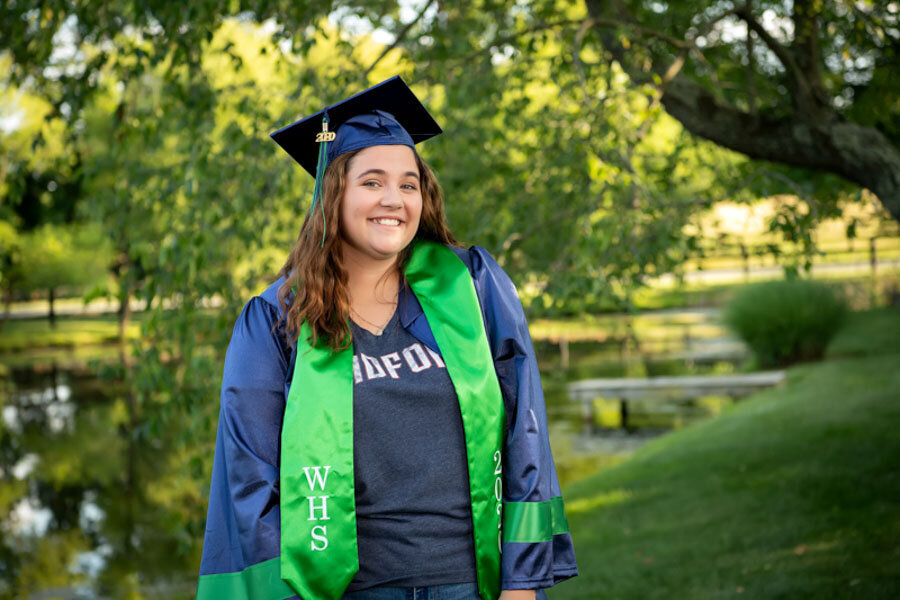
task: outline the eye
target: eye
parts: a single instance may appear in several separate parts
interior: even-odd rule
[[[361,185],[368,187],[380,187],[381,183],[376,180],[367,180]]]
[[[411,183],[406,183],[408,184],[403,184],[401,187],[404,189],[415,191],[417,189],[416,185]]]

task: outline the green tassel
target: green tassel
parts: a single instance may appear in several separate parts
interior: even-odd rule
[[[317,203],[319,204],[323,223],[323,231],[321,245],[320,247],[324,247],[326,224],[327,226],[322,198],[324,173],[327,165],[327,152],[328,140],[319,142],[319,151],[317,163],[313,201],[309,212],[314,211]],[[329,121],[327,114],[323,118],[323,131],[327,131],[327,124]]]

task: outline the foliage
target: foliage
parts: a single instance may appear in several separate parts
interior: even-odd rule
[[[886,325],[896,336],[900,331],[900,313],[885,310],[853,316],[834,342],[867,350],[864,355],[791,368],[786,385],[746,399],[719,417],[655,439],[622,464],[564,489],[567,514],[581,569],[579,577],[555,587],[548,595],[555,600],[570,598],[791,598],[800,597],[895,598],[900,590],[897,568],[883,559],[895,551],[900,525],[892,516],[900,487],[895,458],[900,451],[896,427],[900,414],[900,377],[896,337],[878,335]]]
[[[63,287],[80,288],[95,284],[105,278],[107,265],[110,259],[110,254],[105,237],[96,227],[86,227],[45,225],[21,237],[20,291],[29,292],[39,290],[51,290]]]
[[[585,0],[600,42],[605,52],[604,60],[618,62],[635,81],[655,81],[667,111],[693,133],[751,157],[778,163],[773,175],[789,187],[808,180],[830,181],[813,175],[817,171],[834,174],[874,192],[896,220],[900,218],[900,186],[893,174],[900,170],[900,124],[896,77],[891,77],[900,60],[897,49],[900,38],[900,14],[895,3],[808,0],[705,3],[692,1],[666,4],[644,0],[628,0],[613,3]],[[834,177],[829,184],[844,187]]]
[[[403,73],[451,132],[422,148],[446,187],[451,224],[462,239],[489,247],[522,285],[524,298],[538,312],[573,312],[627,299],[628,290],[650,275],[676,267],[688,249],[679,227],[724,191],[715,184],[718,165],[728,170],[734,159],[707,146],[698,150],[641,90],[630,89],[623,74],[599,65],[604,80],[584,90],[564,49],[574,32],[534,40],[525,31],[505,61],[482,48],[467,19],[479,19],[478,27],[490,26],[485,19],[506,9],[494,4],[483,14],[450,8],[446,22],[427,10],[403,19],[414,37],[417,24],[449,27],[434,40],[454,44],[443,60],[418,61],[428,49],[420,35],[421,46],[391,52],[348,24],[363,18],[387,28],[402,21],[388,4],[378,19],[361,8],[290,30],[292,10],[261,28],[248,12],[231,21],[201,5],[189,29],[169,24],[180,16],[151,4],[146,14],[77,14],[69,26],[58,13],[24,15],[26,20],[43,19],[64,47],[67,34],[82,40],[76,53],[41,54],[30,29],[18,31],[31,54],[14,47],[11,83],[20,85],[22,98],[38,97],[50,107],[44,121],[64,127],[65,153],[46,143],[35,146],[43,155],[76,157],[76,218],[102,225],[115,249],[114,271],[120,303],[135,295],[154,309],[133,349],[142,358],[134,374],[141,402],[164,402],[163,419],[194,411],[198,428],[208,432],[216,415],[207,400],[214,396],[230,326],[242,303],[271,277],[295,237],[311,188],[309,180],[264,134],[353,90],[397,72]],[[6,200],[21,219],[22,196],[10,193]],[[56,177],[59,161],[48,161],[43,178]],[[203,313],[204,304],[223,301],[217,314]],[[477,52],[476,60],[459,61],[459,52]],[[563,10],[584,14],[578,4],[566,4]],[[44,213],[45,220],[65,211]]]
[[[677,123],[665,115],[650,87],[633,85],[619,68],[595,62],[593,53],[571,54],[580,34],[576,26],[541,28],[545,15],[505,10],[500,4],[448,7],[442,17],[419,21],[402,42],[412,52],[414,79],[431,83],[429,99],[453,130],[424,148],[446,187],[450,222],[466,241],[487,246],[518,283],[531,314],[571,314],[610,306],[629,307],[631,291],[656,274],[676,270],[697,241],[684,227],[698,212],[731,191],[728,181],[736,176],[740,157],[687,137]],[[584,19],[584,8],[576,3],[558,3],[559,18]]]
[[[79,369],[49,367],[43,370],[29,370],[30,376],[13,384],[8,377],[2,380],[4,418],[0,422],[0,508],[3,512],[0,541],[0,598],[71,595],[73,589],[90,597],[121,598],[149,597],[192,598],[204,530],[185,529],[186,516],[205,513],[206,499],[194,467],[179,450],[176,430],[159,431],[151,435],[145,423],[136,417],[130,389],[121,382],[107,382],[100,387],[95,376]]]
[[[87,351],[96,350],[97,346],[106,344],[111,354],[115,355],[115,348],[110,345],[118,341],[117,326],[113,316],[98,315],[89,317],[75,316],[62,316],[57,319],[56,326],[51,328],[46,320],[24,319],[11,320],[4,326],[0,341],[0,353],[6,354],[52,348],[69,349],[68,357],[72,357],[80,350]],[[138,339],[140,331],[140,322],[133,322],[126,331],[127,339]]]
[[[352,92],[400,72],[448,131],[421,149],[445,186],[451,225],[462,240],[486,246],[513,276],[531,313],[564,314],[605,307],[633,307],[633,290],[654,275],[675,270],[696,251],[697,235],[687,227],[703,209],[725,196],[739,200],[784,191],[819,202],[853,191],[802,171],[774,169],[694,138],[666,113],[657,81],[641,81],[607,56],[582,0],[537,0],[529,3],[366,0],[191,3],[190,10],[171,2],[113,3],[103,7],[67,0],[7,2],[0,7],[0,73],[0,218],[13,226],[19,239],[47,225],[96,224],[104,233],[112,253],[104,258],[116,281],[107,290],[123,303],[137,297],[150,307],[122,371],[131,389],[129,435],[165,445],[203,483],[210,467],[213,437],[221,363],[234,319],[245,301],[270,282],[295,237],[312,192],[309,178],[268,139],[267,133]],[[202,532],[202,511],[174,511],[167,525],[182,532]],[[822,207],[812,216],[786,214],[788,228],[799,231],[829,211]],[[870,93],[870,106],[890,106],[882,87]],[[730,71],[723,81],[736,81],[738,57],[722,56]],[[19,260],[21,244],[6,244],[3,259]],[[187,551],[179,547],[167,555],[184,563]]]
[[[8,222],[0,220],[0,287],[3,291],[5,296],[7,295],[16,278],[20,261],[21,241],[18,231]]]
[[[846,312],[846,305],[833,291],[831,287],[813,281],[795,278],[749,285],[737,291],[725,310],[724,320],[751,348],[761,367],[782,366],[801,361],[818,359],[822,357],[829,342],[841,326]]]

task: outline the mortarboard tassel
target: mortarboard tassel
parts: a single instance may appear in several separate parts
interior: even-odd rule
[[[324,174],[327,164],[327,150],[328,142],[334,140],[336,134],[328,130],[329,117],[326,110],[323,117],[322,124],[322,131],[316,135],[316,140],[319,144],[319,149],[316,172],[313,200],[310,211],[314,211],[316,204],[319,203],[323,222],[323,231],[321,247],[324,247],[326,223],[326,219],[324,211],[324,206],[321,197],[323,190],[323,184]]]

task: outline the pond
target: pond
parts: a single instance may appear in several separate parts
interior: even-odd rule
[[[206,507],[204,466],[181,459],[168,441],[181,434],[171,426],[151,433],[135,418],[131,391],[123,384],[100,379],[81,354],[75,361],[70,353],[53,351],[0,357],[0,514],[0,598],[192,598],[199,564]],[[635,429],[629,433],[603,422],[595,434],[585,434],[581,406],[568,400],[564,385],[580,378],[684,374],[735,372],[745,358],[745,350],[721,329],[714,311],[660,313],[636,318],[603,317],[577,334],[535,326],[541,338],[536,343],[545,389],[555,458],[563,485],[619,462],[650,438],[715,413],[732,400],[703,398],[691,403],[654,402],[633,412]],[[115,368],[119,356],[116,347],[101,347],[89,356]]]
[[[594,402],[594,422],[586,423],[582,404],[569,400],[566,387],[570,382],[598,377],[629,378],[675,375],[720,375],[738,372],[748,359],[748,349],[721,324],[719,311],[710,307],[687,310],[657,311],[636,316],[608,315],[596,317],[588,327],[581,323],[575,329],[557,324],[555,328],[535,322],[535,346],[539,359],[550,425],[551,443],[561,482],[565,485],[620,462],[649,440],[664,433],[717,414],[736,400],[726,396],[706,396],[687,400],[662,398],[630,403],[629,431],[621,430],[618,401],[597,398]]]

